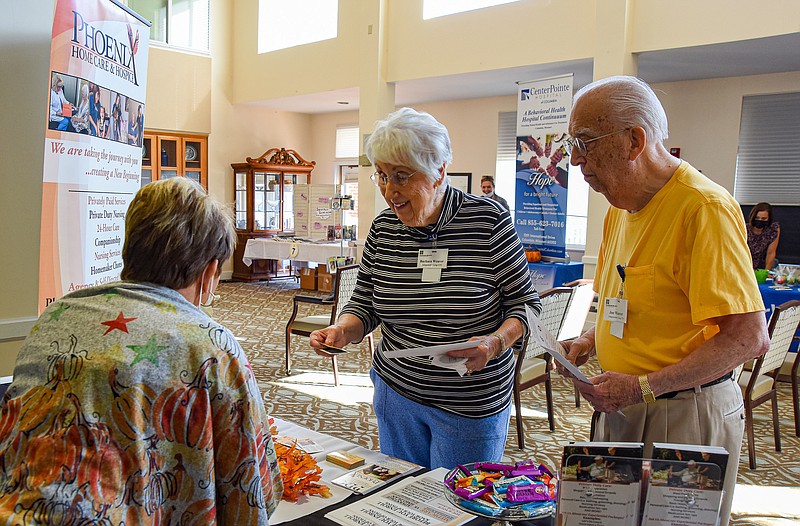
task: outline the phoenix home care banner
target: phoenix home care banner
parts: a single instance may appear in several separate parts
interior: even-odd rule
[[[66,293],[82,288],[118,279],[122,268],[121,252],[124,232],[124,217],[128,206],[140,183],[149,35],[149,24],[111,0],[56,0],[52,32],[48,113],[44,155],[43,190],[40,255],[39,311]]]
[[[568,136],[568,122],[571,109],[573,78],[572,74],[523,83],[519,85],[517,120],[517,141],[515,227],[524,246],[536,246],[545,257],[564,258],[566,253],[566,229],[567,191],[569,160],[562,143]]]

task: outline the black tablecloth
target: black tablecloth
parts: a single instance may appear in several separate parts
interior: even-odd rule
[[[365,497],[354,494],[340,502],[311,514],[294,520],[282,523],[283,525],[300,526],[337,526],[339,524],[324,517],[325,514],[335,509],[346,506]],[[514,526],[555,526],[555,516],[541,519],[529,521],[513,522]],[[490,526],[495,521],[477,516],[475,520],[466,523],[470,526]],[[418,472],[413,475],[418,475],[423,472]]]

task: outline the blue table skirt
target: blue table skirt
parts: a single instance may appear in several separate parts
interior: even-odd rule
[[[583,263],[577,262],[571,262],[569,263],[529,263],[529,267],[533,283],[537,291],[541,292],[550,288],[561,286],[567,283],[583,278]]]
[[[788,290],[776,290],[772,281],[759,285],[760,292],[766,308],[767,320],[775,307],[791,300],[800,300],[800,288],[793,286]],[[790,348],[792,352],[797,352],[798,348],[798,342],[794,341]],[[800,330],[798,330],[797,336],[800,336]]]

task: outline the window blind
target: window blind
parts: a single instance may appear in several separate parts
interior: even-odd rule
[[[516,112],[500,112],[498,122],[497,162],[516,162]]]
[[[759,202],[768,202],[774,205],[797,205],[800,201],[800,115],[800,92],[792,93],[747,96],[743,98],[734,192],[734,196],[740,204],[755,204]]]
[[[358,126],[349,126],[347,127],[339,127],[336,129],[335,152],[335,156],[337,159],[348,158],[358,158],[359,154],[359,130]]]

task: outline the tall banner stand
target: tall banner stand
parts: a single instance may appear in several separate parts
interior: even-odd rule
[[[140,185],[149,38],[149,23],[114,0],[56,0],[53,19],[50,67],[50,88],[44,158],[39,281],[39,312],[62,295],[85,287],[118,280],[122,267],[121,251],[124,240],[124,217],[130,202]]]
[[[546,261],[568,261],[566,250],[566,225],[569,158],[564,143],[568,136],[568,124],[572,101],[573,74],[519,83],[517,119],[517,152],[515,194],[515,227],[524,246],[538,248]]]

